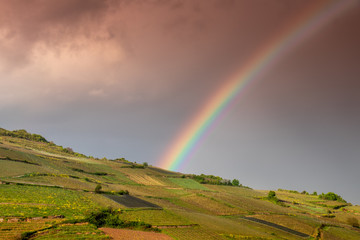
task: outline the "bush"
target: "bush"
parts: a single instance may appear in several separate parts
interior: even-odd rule
[[[101,193],[102,191],[101,192],[102,187],[99,183],[95,188],[95,192],[97,193]]]
[[[232,181],[232,185],[235,186],[239,186],[240,183],[238,179],[233,179]]]
[[[117,195],[129,195],[129,191],[127,190],[121,190],[115,193],[119,194]]]
[[[269,191],[267,198],[270,201],[278,205],[285,207],[286,205],[276,197],[276,195],[275,191]]]
[[[268,195],[268,199],[272,199],[276,198],[276,193],[273,191],[269,191]]]
[[[320,199],[329,200],[342,202],[346,203],[347,202],[343,199],[342,198],[342,197],[332,192],[329,192],[326,194],[323,193],[319,195],[319,197]]]
[[[152,224],[147,224],[141,221],[132,221],[122,220],[121,217],[121,210],[115,210],[111,208],[106,208],[108,209],[101,209],[97,211],[93,212],[92,212],[84,219],[88,222],[95,225],[97,227],[103,227],[124,228],[132,228],[144,230],[159,231],[161,231],[160,230],[156,228],[152,228]]]

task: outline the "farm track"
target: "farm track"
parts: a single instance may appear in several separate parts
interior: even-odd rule
[[[310,236],[304,233],[299,232],[294,230],[277,224],[263,220],[251,217],[242,217],[243,219],[251,221],[262,224],[278,229],[291,234],[301,237],[306,238],[310,237]]]
[[[104,194],[104,196],[126,207],[131,208],[150,208],[161,209],[163,208],[157,205],[141,199],[133,196],[127,195],[117,196],[119,195],[114,195]]]

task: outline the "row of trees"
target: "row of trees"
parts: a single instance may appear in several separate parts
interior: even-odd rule
[[[319,197],[320,199],[329,200],[337,201],[346,203],[346,201],[340,196],[332,192],[329,192],[325,194],[324,193],[320,194]]]
[[[224,179],[218,176],[201,174],[202,175],[191,174],[189,175],[186,176],[188,177],[202,184],[224,185],[235,186],[243,186],[239,181],[238,179],[228,180],[229,179]],[[183,174],[183,178],[187,177],[184,175]]]
[[[336,201],[342,202],[346,203],[346,202],[341,196],[336,194],[332,192],[325,193],[321,193],[319,196],[315,190],[312,194],[310,194],[306,191],[305,190],[301,192],[295,191],[297,190],[292,190],[278,189],[278,191],[285,191],[287,192],[300,194],[318,196],[320,199]]]

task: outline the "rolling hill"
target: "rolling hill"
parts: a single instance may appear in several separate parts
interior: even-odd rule
[[[169,171],[144,164],[136,164],[122,158],[113,160],[92,158],[75,152],[70,148],[64,148],[48,141],[40,135],[28,133],[24,130],[10,131],[0,128],[0,239],[111,239],[100,227],[119,227],[146,230],[154,233],[154,240],[160,237],[159,232],[175,239],[360,239],[359,221],[360,217],[360,206],[353,206],[334,193],[320,195],[280,189],[269,194],[269,191],[257,190],[242,186],[231,186],[231,184],[202,184],[198,176]],[[109,218],[102,224],[98,217],[94,223],[89,216],[100,216],[99,213],[106,213]],[[149,234],[143,239],[152,239]]]

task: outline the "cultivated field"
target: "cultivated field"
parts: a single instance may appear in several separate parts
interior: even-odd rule
[[[38,142],[7,136],[0,136],[0,239],[110,239],[109,235],[120,232],[139,239],[192,239],[304,239],[281,229],[282,227],[312,236],[308,239],[360,239],[359,223],[360,219],[360,207],[339,201],[325,200],[314,195],[285,190],[275,191],[277,202],[268,198],[269,191],[261,191],[235,186],[201,184],[183,174],[152,167],[140,167],[123,160],[94,159],[80,154],[68,152],[63,148],[52,143]],[[147,232],[112,230],[108,226],[151,231]],[[110,207],[111,215],[101,211]],[[104,234],[100,226],[107,226]],[[258,222],[248,220],[251,218],[259,219]],[[120,195],[126,190],[130,195]],[[271,224],[261,224],[260,219]],[[153,231],[161,231],[164,236]]]

